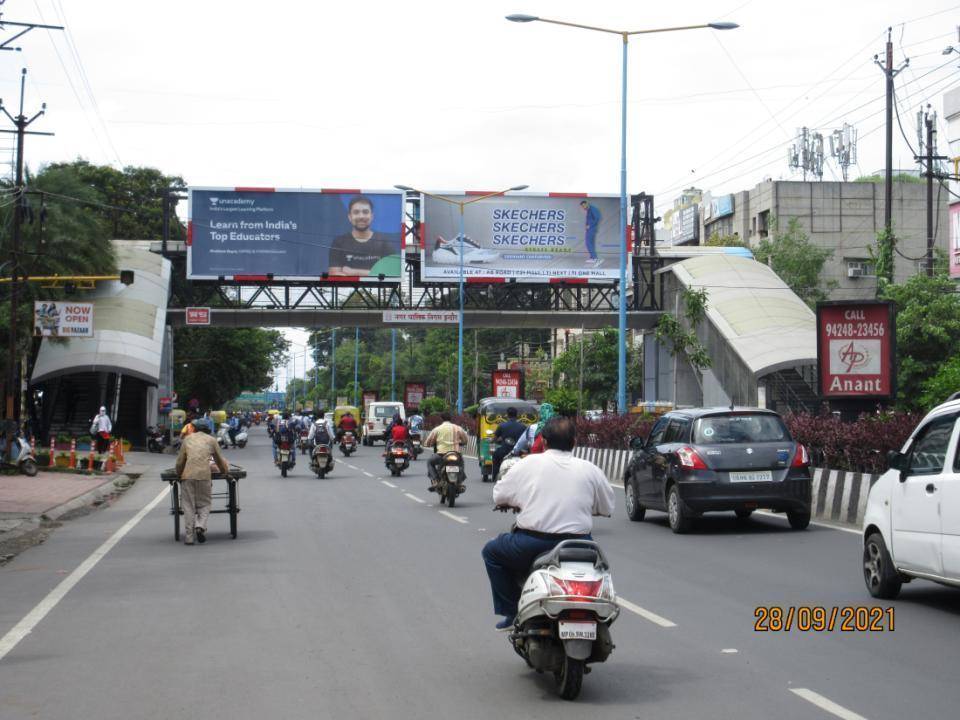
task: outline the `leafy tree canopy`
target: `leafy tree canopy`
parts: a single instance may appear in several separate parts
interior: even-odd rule
[[[803,301],[813,308],[818,301],[825,299],[831,286],[823,284],[821,276],[826,260],[832,256],[834,252],[819,247],[810,241],[800,224],[798,218],[790,218],[785,231],[780,229],[775,219],[771,219],[771,236],[760,241],[754,249],[754,256],[758,261],[768,265]]]

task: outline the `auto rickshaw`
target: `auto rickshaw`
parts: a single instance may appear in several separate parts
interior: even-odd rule
[[[493,440],[496,431],[500,424],[507,421],[507,412],[510,407],[516,408],[518,415],[517,420],[527,425],[537,422],[539,417],[538,406],[534,402],[520,399],[514,400],[506,398],[489,397],[481,400],[477,408],[477,451],[480,469],[483,481],[488,482],[492,479],[493,455],[497,447]]]
[[[333,425],[335,433],[338,429],[340,420],[347,412],[351,413],[357,423],[357,439],[358,443],[362,440],[363,432],[363,419],[360,411],[358,407],[347,405],[340,405],[335,408],[333,415]]]

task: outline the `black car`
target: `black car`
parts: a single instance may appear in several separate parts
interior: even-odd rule
[[[642,521],[648,508],[667,512],[670,527],[676,533],[688,531],[694,518],[707,511],[734,511],[738,519],[745,520],[755,509],[763,508],[786,513],[791,527],[798,530],[808,527],[811,510],[811,479],[808,454],[805,448],[793,440],[781,417],[773,411],[755,408],[700,408],[668,412],[656,421],[647,438],[635,438],[631,444],[633,454],[623,476],[627,514],[634,521]]]

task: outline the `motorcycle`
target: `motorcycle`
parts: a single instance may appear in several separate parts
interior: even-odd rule
[[[310,432],[306,430],[301,430],[299,437],[299,445],[302,455],[307,454],[311,449],[311,442],[308,438]]]
[[[397,442],[388,444],[385,454],[385,465],[390,471],[392,476],[396,477],[401,475],[402,471],[408,469],[410,462],[410,452],[404,442]]]
[[[147,447],[149,452],[162,453],[169,441],[168,434],[154,426],[147,427]]]
[[[605,662],[614,648],[610,627],[619,614],[609,564],[598,544],[591,540],[564,540],[535,560],[524,583],[515,624],[509,640],[515,651],[537,672],[553,672],[560,697],[572,701],[579,695],[584,674],[590,673],[589,663]]]
[[[278,447],[276,464],[280,468],[282,477],[286,478],[289,469],[293,468],[293,463],[291,457],[291,443],[287,440],[281,440]]]
[[[37,475],[38,471],[37,461],[32,452],[29,443],[19,436],[14,436],[11,441],[13,445],[13,451],[12,455],[15,460],[11,461],[8,453],[6,449],[0,450],[0,467],[7,468],[11,468],[15,467],[21,472],[29,477],[33,477]]]
[[[441,505],[445,502],[450,509],[454,507],[457,496],[465,491],[464,483],[465,479],[464,463],[462,455],[454,451],[444,453],[439,471],[435,471],[432,464],[428,466],[431,478],[434,482],[435,490],[438,494]]]
[[[423,452],[422,441],[420,433],[410,433],[410,441],[411,455],[413,460],[417,460],[420,454]]]
[[[332,470],[334,463],[334,459],[328,444],[318,444],[313,447],[311,454],[311,468],[315,473],[318,478],[323,479],[327,473]]]
[[[356,450],[356,439],[354,433],[351,431],[345,431],[341,437],[339,446],[342,453],[346,458]]]

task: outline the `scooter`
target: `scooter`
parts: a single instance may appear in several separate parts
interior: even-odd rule
[[[216,437],[217,441],[221,448],[225,449],[229,446],[244,448],[247,442],[248,436],[245,429],[240,429],[236,434],[233,443],[231,443],[229,432],[229,428],[226,424],[222,424],[219,429]]]
[[[282,477],[286,479],[289,468],[290,470],[293,466],[291,445],[288,440],[281,440],[278,447],[276,464],[280,468]]]
[[[448,507],[453,508],[458,495],[465,492],[464,481],[466,480],[463,457],[460,453],[452,451],[444,454],[439,471],[435,471],[432,464],[428,465],[430,478],[434,482],[432,487],[439,497],[441,506],[445,501]]]
[[[317,478],[323,479],[327,473],[332,470],[334,463],[334,459],[328,444],[318,444],[313,447],[311,454],[311,468],[316,474]]]
[[[33,477],[37,475],[38,471],[37,461],[32,452],[29,443],[19,436],[14,436],[11,441],[13,445],[13,451],[12,455],[15,460],[11,463],[7,450],[3,449],[0,453],[0,467],[9,468],[15,467],[21,472],[29,477]]]
[[[299,437],[299,447],[302,455],[306,455],[311,450],[311,446],[312,442],[308,438],[310,433],[306,430],[301,430]]]
[[[423,451],[421,435],[420,433],[410,433],[410,444],[412,459],[417,460],[419,456]]]
[[[158,428],[154,426],[147,427],[147,447],[149,452],[162,453],[164,449],[168,444],[168,433],[162,431]]]
[[[385,465],[390,471],[392,476],[396,477],[401,475],[402,471],[408,469],[410,462],[410,452],[404,442],[396,442],[394,443],[389,443],[385,452]]]
[[[524,583],[515,624],[508,639],[517,653],[538,673],[553,672],[562,699],[573,700],[579,695],[584,674],[590,673],[589,663],[605,662],[614,648],[610,627],[619,614],[609,564],[597,543],[585,540],[565,540],[535,560]]]
[[[354,433],[351,431],[344,431],[341,437],[339,446],[342,453],[346,458],[356,450],[356,439]]]

